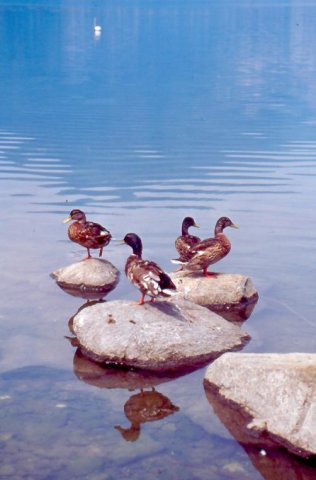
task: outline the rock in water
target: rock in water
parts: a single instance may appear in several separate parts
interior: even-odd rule
[[[77,296],[81,296],[85,298],[99,298],[114,289],[119,280],[120,274],[118,270],[113,264],[106,260],[102,259],[90,258],[59,269],[51,274],[52,278],[54,278],[59,286],[70,294]]]
[[[140,306],[129,301],[117,300],[97,304],[83,309],[73,318],[73,330],[78,340],[81,350],[88,356],[96,361],[159,371],[198,366],[216,357],[225,351],[241,348],[249,339],[248,334],[244,331],[205,308],[183,300],[174,301],[158,301]]]
[[[177,297],[193,302],[199,305],[204,306],[221,315],[228,320],[244,320],[249,317],[258,299],[258,294],[251,279],[246,276],[238,274],[229,274],[219,273],[215,276],[211,278],[205,277],[199,273],[190,273],[183,271],[170,274],[170,275],[177,288],[178,293]]]
[[[258,441],[259,445],[264,445],[266,437],[302,457],[316,455],[316,438],[315,434],[316,416],[316,354],[293,353],[289,354],[276,354],[226,353],[209,366],[205,375],[205,382],[206,392],[209,388],[216,389],[219,401],[228,402],[236,409],[243,414],[247,433]],[[244,437],[239,440],[245,442]]]

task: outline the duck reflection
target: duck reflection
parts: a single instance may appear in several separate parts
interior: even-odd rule
[[[124,405],[124,413],[126,417],[130,422],[130,427],[124,427],[116,424],[114,428],[121,433],[123,438],[127,441],[135,441],[139,438],[142,423],[158,421],[178,411],[179,407],[173,404],[169,398],[156,390],[157,385],[168,382],[184,374],[176,372],[165,373],[155,373],[112,366],[107,366],[95,362],[85,357],[78,347],[74,356],[73,363],[74,372],[79,380],[98,388],[115,389],[122,388],[131,391],[139,390],[139,392],[131,396]]]
[[[204,385],[206,396],[215,413],[226,428],[244,449],[253,464],[265,480],[291,480],[311,480],[316,478],[315,473],[316,459],[304,460],[297,458],[286,451],[277,444],[267,435],[259,435],[250,434],[247,426],[250,420],[250,416],[233,407],[231,404],[221,399],[217,391],[206,382]]]
[[[125,428],[117,425],[114,428],[120,432],[126,441],[136,441],[139,437],[142,423],[158,421],[180,410],[179,407],[174,405],[166,396],[156,391],[153,387],[151,391],[145,391],[141,389],[140,393],[131,396],[124,405],[124,411],[125,415],[131,424],[130,427]]]

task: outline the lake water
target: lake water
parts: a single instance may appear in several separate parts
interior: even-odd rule
[[[208,401],[203,388],[204,368],[178,378],[160,378],[112,369],[105,372],[84,360],[65,337],[69,335],[68,322],[85,301],[63,293],[49,276],[53,270],[83,258],[84,250],[68,240],[63,219],[73,207],[85,210],[89,218],[105,225],[117,239],[134,230],[143,238],[145,257],[155,260],[168,271],[175,255],[174,242],[184,216],[192,215],[201,226],[200,237],[210,236],[217,218],[226,214],[241,228],[229,231],[233,251],[219,264],[217,270],[250,275],[259,292],[260,300],[244,327],[252,338],[243,351],[254,352],[315,352],[316,176],[316,5],[312,1],[232,0],[114,0],[105,1],[0,0],[0,193],[2,226],[0,239],[1,257],[0,444],[1,448],[0,479],[128,479],[237,480],[315,478],[315,468],[284,453],[260,457],[259,451],[243,448],[219,420]],[[179,408],[171,415],[133,429],[124,413],[124,404],[139,392],[129,390],[141,382],[155,389]],[[106,299],[137,299],[139,294],[122,275],[119,285]],[[111,243],[104,255],[122,271],[129,250]],[[93,17],[102,27],[102,35],[94,36]]]

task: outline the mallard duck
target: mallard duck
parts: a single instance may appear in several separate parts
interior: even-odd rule
[[[215,227],[215,238],[207,238],[196,245],[191,249],[192,257],[184,266],[184,270],[195,271],[202,270],[205,276],[212,276],[215,274],[207,271],[208,267],[225,257],[229,252],[231,248],[231,243],[223,231],[227,227],[239,228],[227,217],[222,217],[217,220]]]
[[[192,226],[199,228],[199,225],[197,225],[192,217],[184,217],[182,224],[182,228],[181,235],[176,239],[175,244],[176,249],[180,255],[178,259],[171,260],[173,263],[177,263],[188,262],[192,257],[192,248],[202,240],[198,237],[193,235],[188,234],[188,229]],[[184,268],[182,266],[180,269]]]
[[[141,297],[137,304],[141,305],[145,303],[144,297],[147,295],[151,297],[151,303],[157,296],[170,296],[175,293],[176,287],[170,278],[155,262],[142,259],[142,242],[139,236],[134,233],[127,233],[122,242],[128,245],[132,248],[133,252],[127,259],[125,267],[125,273],[130,282],[141,291]]]
[[[99,257],[101,257],[103,252],[103,248],[108,245],[111,239],[111,235],[109,231],[98,223],[91,222],[86,220],[86,216],[84,212],[78,209],[73,209],[70,213],[68,217],[64,219],[63,224],[73,220],[74,222],[68,227],[68,236],[70,240],[79,244],[87,249],[87,256],[85,259],[91,258],[90,249],[99,249]]]

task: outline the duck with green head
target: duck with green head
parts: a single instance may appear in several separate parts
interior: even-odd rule
[[[175,245],[176,249],[180,255],[178,259],[171,260],[174,263],[178,263],[182,264],[184,262],[188,262],[192,257],[192,248],[200,242],[202,241],[199,237],[189,234],[189,228],[194,227],[199,228],[199,226],[192,217],[185,217],[183,220],[181,230],[181,235],[177,237],[175,241]],[[184,269],[181,265],[180,270]]]
[[[145,303],[145,295],[151,297],[151,302],[158,297],[168,297],[174,294],[176,290],[176,288],[170,277],[165,273],[159,265],[152,261],[142,259],[142,252],[143,248],[141,239],[136,233],[127,233],[121,243],[124,243],[128,245],[132,248],[133,252],[126,260],[125,269],[125,273],[128,279],[135,287],[139,289],[141,293],[141,297],[137,304],[142,305]]]

